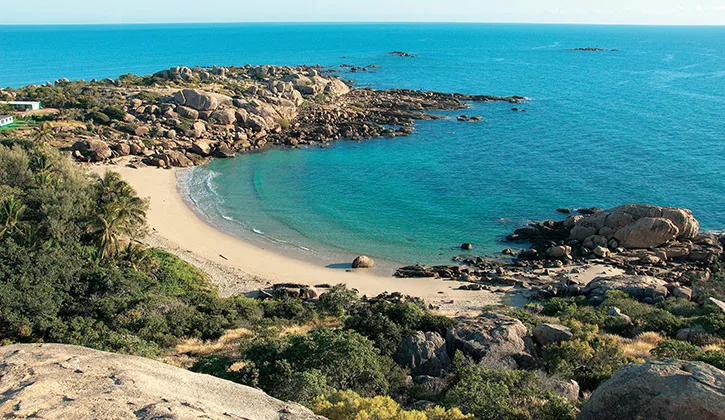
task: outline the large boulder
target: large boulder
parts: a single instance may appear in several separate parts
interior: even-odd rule
[[[233,125],[236,121],[236,114],[234,109],[228,108],[223,108],[225,109],[220,109],[212,113],[211,117],[219,124],[224,125]]]
[[[156,361],[138,357],[108,353],[75,346],[52,344],[17,344],[0,348],[0,414],[5,418],[79,419],[207,419],[304,420],[322,419],[298,404],[279,401],[259,390],[207,375],[195,373]]]
[[[233,101],[231,97],[216,93],[208,92],[196,89],[184,89],[174,93],[174,99],[177,104],[180,105],[186,106],[198,111],[213,111],[225,105],[231,105]]]
[[[627,365],[619,369],[612,377],[597,388],[578,416],[577,420],[625,420],[656,419],[669,420],[696,419],[725,420],[725,372],[702,362],[685,362],[674,360],[661,362],[649,362],[642,365]]]
[[[535,365],[536,352],[526,326],[519,320],[506,316],[494,313],[486,313],[473,318],[458,318],[458,324],[448,330],[446,338],[448,354],[452,359],[456,351],[460,351],[478,361],[485,359],[494,362],[499,362],[507,366],[529,367]]]
[[[642,204],[629,204],[598,212],[590,216],[581,218],[574,222],[570,234],[570,239],[584,242],[588,238],[595,235],[603,236],[608,240],[615,239],[622,248],[639,249],[654,248],[675,240],[693,239],[699,231],[699,223],[688,209],[655,206]]]
[[[356,258],[355,258],[352,264],[352,268],[370,268],[374,267],[374,260],[367,256],[363,255]]]
[[[196,110],[192,108],[180,105],[176,107],[176,113],[181,117],[188,119],[195,120],[199,119],[199,112]]]
[[[536,326],[533,330],[533,336],[535,340],[539,345],[544,346],[551,344],[559,343],[563,341],[572,341],[573,335],[570,328],[559,324],[544,323]]]
[[[660,279],[651,276],[633,275],[621,275],[606,277],[607,276],[596,277],[584,287],[583,294],[590,296],[597,296],[605,294],[609,290],[620,290],[639,300],[644,300],[648,298],[655,300],[661,300],[668,296],[668,291],[666,287],[667,283]]]
[[[194,162],[190,159],[182,152],[174,150],[167,150],[160,154],[157,158],[167,163],[168,165],[176,167],[189,167],[194,166]]]
[[[78,152],[82,157],[93,162],[98,162],[103,161],[112,157],[112,152],[108,145],[104,141],[96,139],[88,139],[76,142],[73,146],[73,150]]]
[[[451,362],[446,349],[446,343],[443,337],[439,334],[435,332],[416,332],[416,333],[403,339],[398,348],[395,358],[398,363],[411,369],[414,376],[423,375],[436,377],[441,376],[450,368]]]
[[[191,150],[195,153],[201,156],[209,156],[212,151],[211,145],[207,141],[203,140],[199,140],[192,143]]]

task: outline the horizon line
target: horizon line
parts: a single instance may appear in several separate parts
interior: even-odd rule
[[[474,25],[478,24],[503,25],[557,25],[580,26],[633,26],[666,27],[725,27],[725,23],[634,23],[612,22],[556,22],[492,21],[397,21],[393,20],[367,21],[291,21],[190,21],[168,22],[90,22],[34,23],[30,22],[16,23],[0,23],[0,27],[17,26],[114,26],[131,25],[135,26],[156,25],[212,25],[217,24],[236,25],[261,25],[265,24],[276,25],[303,25],[326,24],[356,24],[360,25],[369,24],[469,24]]]

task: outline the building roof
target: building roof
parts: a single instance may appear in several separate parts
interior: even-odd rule
[[[8,118],[12,118],[12,116],[8,115],[0,115],[0,120]]]
[[[0,103],[2,103],[10,105],[25,105],[40,104],[40,102],[38,101],[0,101]]]

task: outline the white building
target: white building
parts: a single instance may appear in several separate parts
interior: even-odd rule
[[[41,108],[41,102],[33,101],[0,101],[0,104],[4,104],[8,105],[17,111],[22,111],[37,110]]]
[[[0,127],[1,127],[12,124],[14,122],[14,118],[11,116],[0,115]]]

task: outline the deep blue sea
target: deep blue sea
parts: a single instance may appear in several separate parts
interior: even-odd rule
[[[375,73],[341,73],[342,77],[373,88],[406,88],[497,95],[522,95],[531,99],[516,113],[505,103],[478,104],[466,111],[441,113],[453,117],[462,113],[485,116],[486,123],[468,124],[451,119],[419,122],[412,137],[358,142],[342,141],[327,149],[277,150],[217,161],[186,174],[184,184],[190,199],[211,223],[233,234],[265,244],[274,241],[305,256],[334,264],[344,255],[363,253],[407,263],[445,262],[460,252],[455,249],[463,241],[475,243],[475,252],[494,253],[505,247],[499,238],[528,221],[561,217],[553,211],[559,207],[607,207],[634,201],[691,208],[706,230],[725,229],[725,27],[648,27],[471,24],[228,24],[202,25],[0,27],[0,87],[52,81],[64,76],[72,79],[114,77],[127,73],[146,74],[175,65],[316,64],[338,68],[343,63],[381,66]],[[620,52],[581,52],[568,49],[596,46]],[[387,55],[396,49],[417,55],[413,59]]]

